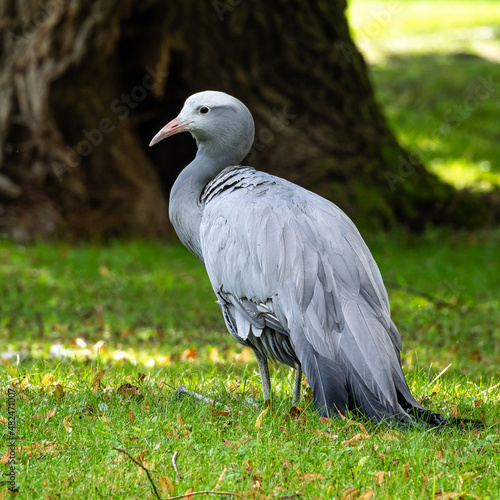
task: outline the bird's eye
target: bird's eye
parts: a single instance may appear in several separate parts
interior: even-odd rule
[[[208,107],[204,106],[202,106],[199,111],[200,111],[201,114],[205,114],[208,113],[209,109]]]

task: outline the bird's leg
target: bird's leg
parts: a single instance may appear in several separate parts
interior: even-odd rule
[[[271,384],[267,358],[261,354],[255,351],[256,358],[258,363],[260,374],[264,401],[270,400],[271,392]]]
[[[300,400],[301,388],[302,374],[302,370],[301,366],[298,362],[295,367],[294,382],[293,397],[292,402],[293,406],[298,404]]]

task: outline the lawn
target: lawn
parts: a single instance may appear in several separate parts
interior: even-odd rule
[[[500,3],[494,0],[488,1],[411,0],[385,1],[355,0],[350,3],[349,13],[351,29],[354,39],[369,63],[376,94],[397,137],[409,151],[418,153],[429,169],[446,181],[460,187],[468,187],[478,190],[489,190],[500,185],[500,150],[498,143],[500,126]]]
[[[401,232],[365,235],[388,286],[393,316],[403,338],[403,367],[414,396],[430,409],[448,415],[485,420],[485,429],[432,431],[419,427],[402,431],[374,425],[355,418],[337,422],[317,417],[305,386],[299,408],[292,408],[293,373],[284,366],[271,368],[274,396],[270,409],[263,406],[257,365],[251,351],[236,344],[226,330],[205,271],[199,262],[175,241],[113,241],[106,244],[36,244],[24,246],[0,239],[0,427],[2,434],[0,457],[8,474],[9,446],[13,446],[19,499],[156,499],[153,484],[164,499],[192,491],[232,492],[243,498],[322,499],[500,499],[500,257],[500,231],[449,232],[435,229],[418,236]],[[493,1],[355,1],[350,4],[349,13],[353,35],[368,61],[378,99],[400,141],[411,151],[418,151],[436,174],[457,186],[487,191],[500,184],[499,109],[500,3]],[[176,398],[174,390],[182,384],[221,405]],[[0,481],[0,500],[12,498],[5,475]],[[14,445],[9,435],[9,409],[15,417]],[[202,494],[196,498],[219,498]]]
[[[431,232],[419,237],[403,234],[373,235],[367,239],[390,287],[393,316],[404,338],[404,367],[413,393],[433,411],[486,420],[485,430],[432,432],[420,428],[401,432],[355,419],[339,422],[320,420],[304,394],[300,410],[291,410],[292,372],[283,367],[271,370],[275,392],[272,407],[263,415],[257,366],[250,352],[235,344],[225,329],[203,268],[184,248],[174,244],[138,241],[70,247],[63,244],[22,246],[0,242],[1,277],[0,338],[4,357],[1,379],[3,424],[7,424],[7,387],[11,384],[19,394],[15,397],[17,478],[21,498],[154,498],[145,472],[116,448],[124,449],[152,472],[152,477],[163,498],[193,489],[238,492],[246,498],[294,498],[354,498],[353,487],[359,495],[398,498],[452,498],[444,493],[470,493],[472,498],[498,498],[500,436],[497,427],[500,419],[498,363],[500,359],[499,231],[458,234]],[[229,407],[225,409],[174,397],[174,389],[181,384]],[[178,475],[171,460],[175,451]]]

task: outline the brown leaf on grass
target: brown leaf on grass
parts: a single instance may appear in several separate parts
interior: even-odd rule
[[[244,460],[243,463],[245,467],[244,469],[247,474],[253,474],[254,470],[252,462],[249,460]]]
[[[357,434],[349,439],[346,440],[342,442],[342,446],[355,446],[362,441],[363,441],[370,438],[369,434],[365,432],[363,434],[363,432]]]
[[[231,415],[231,411],[227,410],[220,410],[216,408],[211,404],[210,405],[210,409],[212,416],[217,417],[227,417]]]
[[[7,464],[10,459],[10,449],[7,449],[4,454],[1,461],[2,464]]]
[[[180,414],[178,414],[177,417],[178,422],[180,429],[184,436],[190,436],[191,434],[192,426],[190,425],[185,424],[184,420]],[[174,427],[174,431],[175,433],[175,429]]]
[[[360,496],[359,496],[357,500],[370,500],[373,496],[373,490],[370,489],[368,490]]]
[[[168,477],[169,476],[165,476],[165,478],[159,477],[158,478],[160,485],[162,489],[165,493],[175,494],[174,487],[174,486],[172,482]]]
[[[191,493],[195,492],[194,491],[194,487],[193,489],[192,487],[185,491],[184,495]],[[189,496],[184,496],[182,500],[191,500],[192,496],[188,495]]]
[[[55,393],[56,401],[60,401],[63,397],[64,399],[65,393],[63,387],[59,384],[58,383],[55,387]]]
[[[457,407],[456,403],[455,405],[453,405],[452,409],[451,418],[457,418],[458,414]]]
[[[131,409],[128,412],[128,416],[129,422],[132,426],[135,423],[136,419],[134,414]]]
[[[328,418],[324,417],[320,417],[319,420],[320,423],[324,424],[328,424],[332,423],[332,420]]]
[[[53,383],[57,381],[57,378],[51,373],[46,373],[42,378],[40,384],[41,387],[44,387]]]
[[[293,463],[289,461],[283,461],[282,463],[283,469],[289,469],[293,468]]]
[[[289,409],[288,413],[292,420],[296,420],[300,418],[300,417],[304,411],[304,408],[299,406],[295,406],[295,405]]]
[[[107,371],[106,369],[102,369],[97,372],[94,376],[91,382],[93,393],[97,393],[99,390],[100,385],[100,381],[106,372]]]
[[[444,456],[445,456],[443,448],[439,445],[439,448],[435,455],[437,460],[444,460]]]
[[[72,416],[67,416],[63,418],[63,423],[65,430],[69,433],[73,432],[72,431],[72,428],[70,424],[70,423]]]
[[[39,456],[47,452],[57,451],[67,449],[67,444],[56,444],[46,441],[45,443],[39,444],[34,444],[23,446],[19,446],[15,448],[16,453],[27,453],[29,457],[35,456]]]
[[[386,458],[389,459],[390,457],[388,455],[381,452],[379,452],[374,449],[376,455],[382,458]]]
[[[351,487],[344,491],[342,495],[341,500],[353,500],[358,498],[359,494],[358,490],[354,487]]]
[[[30,402],[29,398],[23,393],[22,392],[18,392],[17,394],[25,403],[29,404]]]
[[[269,407],[267,407],[261,412],[257,418],[255,423],[255,427],[258,429],[260,429],[264,417],[267,413],[269,411]]]
[[[444,492],[440,489],[435,492],[434,496],[434,500],[450,500],[456,498],[460,498],[464,496],[465,495],[464,493],[452,492]]]
[[[409,478],[409,461],[407,461],[404,467],[404,477]]]
[[[314,473],[304,473],[304,474],[299,470],[296,471],[299,477],[300,481],[301,481],[305,483],[313,482],[317,480],[321,480],[325,478],[322,474]]]
[[[137,378],[138,378],[138,382],[140,382],[144,380],[147,376],[146,374],[142,373],[139,372]]]
[[[474,472],[466,472],[461,475],[461,478],[464,480],[476,481],[475,474]]]
[[[375,480],[376,484],[381,485],[382,485],[386,478],[390,478],[390,471],[377,471],[375,475]]]
[[[5,417],[1,415],[0,416],[0,424],[6,424],[8,423],[8,419]]]
[[[117,390],[121,392],[124,397],[127,396],[135,396],[142,395],[141,389],[140,388],[129,383],[125,383],[121,385],[120,385]]]
[[[227,471],[227,467],[224,467],[224,468],[220,475],[216,485],[213,488],[213,490],[216,490],[221,486],[224,479]]]
[[[160,477],[157,477],[159,484],[160,482],[160,487],[161,487],[164,493],[169,493],[167,484],[164,478]]]
[[[181,359],[192,359],[196,358],[197,354],[197,353],[196,349],[188,349],[184,351],[181,356]]]
[[[56,414],[57,409],[57,405],[55,405],[53,409],[45,413],[37,415],[33,415],[32,418],[41,419],[45,419],[45,423],[46,422]]]

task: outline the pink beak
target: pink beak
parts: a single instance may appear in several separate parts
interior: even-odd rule
[[[188,131],[190,123],[185,123],[181,122],[180,118],[178,116],[167,124],[154,136],[149,145],[150,147],[154,145],[164,139],[171,136],[181,132]]]

